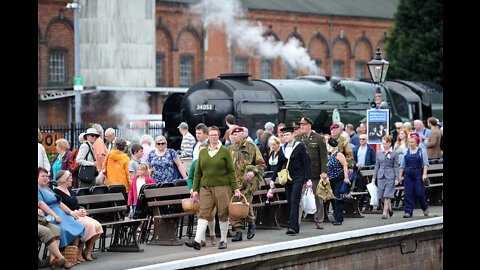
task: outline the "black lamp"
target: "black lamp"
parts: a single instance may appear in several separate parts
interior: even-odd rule
[[[381,93],[379,84],[383,84],[385,80],[389,65],[389,62],[382,59],[381,54],[380,47],[377,47],[377,51],[376,51],[374,59],[373,59],[367,63],[368,68],[373,81],[373,83],[377,85],[374,102],[373,100],[370,105],[373,108],[380,108],[382,102],[381,97]]]
[[[367,63],[370,74],[374,83],[376,84],[383,83],[385,80],[389,65],[389,62],[382,59],[381,54],[380,47],[377,47],[377,51],[375,55],[374,59],[373,59]]]

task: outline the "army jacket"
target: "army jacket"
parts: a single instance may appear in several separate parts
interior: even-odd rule
[[[349,141],[342,136],[339,136],[339,138],[337,138],[338,146],[338,152],[339,152],[343,153],[347,161],[348,165],[348,169],[353,169],[354,167],[355,162],[353,156],[353,152],[351,147]]]
[[[259,149],[254,143],[245,140],[240,144],[232,144],[230,149],[234,164],[235,176],[236,180],[240,187],[241,193],[248,192],[252,192],[258,189],[263,178],[263,173],[266,167],[265,162]],[[250,182],[244,180],[244,175],[250,171],[254,173],[254,176]]]
[[[322,172],[327,173],[327,167],[328,157],[325,140],[323,136],[317,133],[312,130],[309,136],[302,134],[295,139],[305,144],[306,149],[311,163],[312,179],[319,179]]]

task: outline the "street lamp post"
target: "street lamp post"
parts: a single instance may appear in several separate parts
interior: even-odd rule
[[[374,83],[377,87],[375,95],[375,99],[374,103],[376,108],[380,108],[382,101],[380,86],[384,83],[389,66],[389,62],[382,59],[381,54],[380,47],[377,47],[377,50],[373,59],[367,63],[368,69]]]
[[[73,9],[74,13],[74,80],[75,106],[75,123],[82,123],[81,114],[81,90],[83,90],[83,81],[80,75],[80,68],[79,45],[79,18],[80,14],[79,13],[80,5],[78,4],[78,0],[73,0],[73,3],[69,3],[65,6],[68,8]]]

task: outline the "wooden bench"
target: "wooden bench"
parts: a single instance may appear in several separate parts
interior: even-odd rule
[[[152,210],[152,216],[150,217],[149,226],[153,223],[154,228],[153,231],[153,238],[146,244],[167,245],[182,245],[184,242],[179,241],[177,235],[177,226],[179,219],[185,216],[196,215],[191,213],[184,213],[181,205],[182,199],[190,197],[188,186],[177,186],[173,187],[148,189],[144,190],[144,195],[147,200],[147,204]]]
[[[108,193],[104,194],[85,195],[77,197],[79,205],[84,206],[88,214],[93,218],[98,220],[104,228],[104,232],[101,239],[101,250],[104,251],[106,250],[112,252],[143,252],[138,243],[136,233],[138,227],[142,221],[146,221],[148,219],[124,220],[124,213],[127,209],[125,202],[125,196],[121,193]],[[112,227],[112,236],[109,247],[105,249],[105,241],[107,228]]]
[[[276,184],[276,188],[272,190],[273,192],[273,197],[269,200],[269,204],[266,204],[268,190],[271,188],[269,186],[271,179],[267,177],[258,190],[253,192],[252,206],[256,217],[256,222],[257,228],[262,229],[281,229],[281,226],[287,227],[286,222],[288,218],[287,209],[287,202],[285,192],[285,188],[278,184]]]
[[[442,204],[443,202],[443,163],[438,164],[430,164],[428,170],[427,175],[431,182],[430,186],[424,191],[429,205]],[[355,200],[345,203],[345,217],[363,217],[361,210],[363,208],[361,204],[360,200],[365,199],[368,204],[370,196],[366,189],[357,189],[352,186],[352,192],[351,194]],[[367,183],[371,182],[374,172],[374,168],[368,168],[359,171],[361,178],[354,183],[354,186],[357,181],[363,181]],[[403,201],[404,197],[403,193],[404,185],[395,187],[395,197],[392,201],[392,206],[396,202]],[[380,204],[376,211],[368,210],[364,210],[363,213],[377,213],[380,208]]]

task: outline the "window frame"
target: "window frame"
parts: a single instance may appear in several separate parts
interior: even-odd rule
[[[188,54],[184,54],[180,55],[179,60],[179,85],[182,86],[190,86],[193,84],[194,80],[194,58],[193,54],[187,53]],[[189,83],[186,83],[186,82],[182,80],[182,60],[185,59],[189,60],[190,64],[190,70]]]
[[[48,86],[64,86],[68,85],[69,81],[68,74],[68,57],[69,59],[68,49],[67,49],[63,47],[50,47],[48,51],[47,70],[48,70],[47,83]],[[52,81],[52,74],[51,76],[52,69],[51,62],[51,58],[53,53],[58,53],[63,54],[64,58],[63,60],[64,64],[63,67],[64,73],[63,71],[64,80],[62,81]]]

